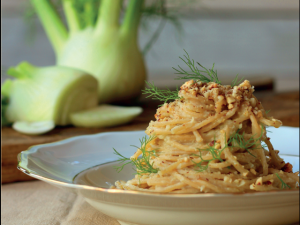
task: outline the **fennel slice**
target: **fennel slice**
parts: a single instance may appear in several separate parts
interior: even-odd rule
[[[17,121],[13,123],[12,128],[18,132],[30,135],[36,135],[43,134],[50,131],[50,130],[54,129],[55,125],[54,121],[50,120],[46,121],[37,121],[33,122],[21,121]]]
[[[131,107],[115,106],[104,104],[97,107],[82,111],[71,114],[70,118],[73,125],[79,127],[108,127],[115,126],[127,123],[131,121],[143,111],[141,107]]]

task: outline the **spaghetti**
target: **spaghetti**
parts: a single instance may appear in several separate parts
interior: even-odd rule
[[[167,193],[200,193],[249,192],[279,190],[286,188],[294,189],[299,187],[299,172],[293,173],[291,164],[284,162],[273,147],[267,135],[266,126],[280,127],[282,123],[278,120],[268,116],[260,102],[253,95],[254,89],[247,80],[237,86],[223,85],[213,82],[205,83],[198,81],[190,80],[182,85],[178,94],[180,98],[170,103],[166,103],[158,109],[155,115],[156,121],[151,121],[145,133],[153,138],[145,144],[143,152],[140,148],[130,159],[136,161],[141,154],[148,154],[150,165],[155,169],[156,173],[139,173],[134,179],[127,181],[118,181],[114,184],[119,189]]]

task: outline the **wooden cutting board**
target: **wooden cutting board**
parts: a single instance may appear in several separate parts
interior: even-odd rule
[[[143,99],[138,103],[144,110],[142,114],[136,118],[129,124],[111,128],[78,128],[70,126],[66,127],[58,127],[46,134],[38,136],[30,136],[18,133],[11,128],[7,127],[2,128],[2,142],[1,146],[2,156],[2,183],[6,183],[18,181],[32,180],[32,178],[19,171],[17,168],[17,155],[28,148],[33,145],[42,144],[57,141],[71,137],[87,134],[93,134],[102,132],[125,131],[145,130],[149,124],[150,120],[154,120],[154,115],[160,102],[156,102],[148,99]],[[298,127],[299,125],[299,91],[290,93],[279,94],[275,94],[271,91],[267,92],[257,92],[256,95],[266,109],[270,109],[270,115],[283,121],[283,125]]]
[[[17,181],[21,181],[32,180],[33,178],[23,173],[17,169],[17,155],[22,151],[27,150],[30,146],[47,143],[53,142],[76,136],[88,134],[94,134],[104,132],[124,131],[128,131],[145,130],[148,125],[150,120],[154,120],[154,115],[156,111],[157,106],[162,103],[151,101],[147,101],[145,102],[140,102],[139,105],[144,109],[143,113],[136,118],[128,124],[116,127],[108,128],[79,128],[71,126],[61,127],[57,127],[53,130],[46,134],[41,135],[37,136],[32,136],[19,133],[14,130],[10,127],[6,127],[2,128],[2,140],[1,144],[2,160],[2,170],[1,183],[8,183]]]

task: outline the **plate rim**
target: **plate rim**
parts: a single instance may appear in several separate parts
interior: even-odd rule
[[[98,191],[106,193],[117,194],[137,195],[146,196],[157,196],[171,198],[191,198],[224,197],[233,198],[231,197],[243,196],[250,197],[255,196],[268,195],[289,194],[299,194],[299,190],[283,190],[263,192],[241,193],[212,193],[190,194],[173,194],[150,192],[146,192],[129,190],[111,189],[79,184],[71,183],[60,181],[45,177],[28,170],[28,169],[21,166],[23,154],[30,154],[30,151],[36,152],[39,148],[51,145],[58,145],[68,143],[72,141],[77,139],[81,139],[87,137],[92,137],[103,136],[111,134],[115,135],[119,134],[138,133],[144,132],[144,130],[140,130],[136,131],[117,131],[105,132],[93,134],[80,135],[49,143],[35,145],[31,146],[27,149],[19,153],[17,157],[18,161],[17,169],[31,177],[35,178],[39,180],[65,187],[77,189],[82,189]],[[72,180],[74,180],[77,175],[89,169],[102,165],[107,163],[102,163],[86,169],[75,175]],[[300,155],[280,154],[283,155],[297,157]],[[115,162],[113,161],[107,162],[108,163]],[[290,128],[296,128],[294,127],[289,127]]]

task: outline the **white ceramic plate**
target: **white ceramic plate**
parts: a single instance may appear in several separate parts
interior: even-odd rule
[[[79,136],[53,143],[35,146],[20,153],[18,157],[19,163],[18,168],[28,175],[69,191],[82,195],[88,203],[105,214],[115,218],[122,224],[168,225],[221,224],[254,224],[258,225],[275,224],[291,224],[299,221],[299,191],[288,191],[241,194],[163,194],[107,189],[117,180],[127,180],[132,178],[134,172],[131,167],[126,167],[122,172],[117,173],[114,168],[117,156],[113,154],[113,147],[125,156],[130,156],[137,150],[129,145],[139,145],[139,139],[145,135],[144,130],[135,132],[121,132],[103,133],[92,135]],[[280,150],[280,154],[286,162],[290,162],[294,167],[294,171],[299,171],[299,128],[281,127],[280,129],[268,128],[274,133],[268,133],[275,148]]]

